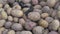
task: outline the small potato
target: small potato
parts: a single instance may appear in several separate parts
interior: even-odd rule
[[[42,13],[41,16],[43,18],[45,18],[49,16],[49,14],[47,13]]]
[[[55,3],[56,5],[57,0],[47,0],[47,5],[50,7],[54,7]]]
[[[15,31],[14,30],[10,30],[10,32],[9,30],[7,34],[15,34]]]
[[[32,30],[37,24],[34,22],[33,22],[29,21],[31,22],[26,22],[24,25],[26,30]]]
[[[56,19],[52,21],[53,22],[49,24],[49,29],[52,30],[56,31],[59,27],[59,20]]]
[[[12,25],[14,23],[7,21],[9,22],[7,22],[4,24],[5,28],[9,29]]]
[[[13,21],[13,17],[12,16],[8,16],[8,21]]]
[[[14,17],[13,20],[14,22],[18,22],[19,19],[16,17]]]
[[[17,17],[22,17],[23,15],[23,11],[21,10],[15,9],[11,11],[11,15]]]
[[[42,34],[44,29],[44,28],[40,26],[37,26],[33,28],[33,33],[36,34]]]
[[[9,8],[6,10],[8,15],[11,15],[12,8]]]
[[[18,23],[15,23],[10,27],[14,30],[19,31],[23,29],[22,25]]]
[[[5,4],[4,7],[5,11],[6,10],[11,7],[9,5],[9,4]]]
[[[40,18],[40,14],[37,12],[31,12],[28,14],[28,18],[34,21],[38,21]]]
[[[54,20],[52,17],[46,17],[45,20],[50,23]]]
[[[19,23],[24,26],[25,22],[26,23],[24,19],[22,17],[20,20],[19,18]]]
[[[40,4],[42,6],[46,6],[46,2],[45,1],[41,1]]]
[[[32,8],[37,9],[41,9],[42,8],[41,5],[36,5]]]
[[[57,2],[55,6],[53,7],[58,10],[59,6],[60,6],[60,2]]]
[[[49,27],[48,26],[48,22],[45,20],[42,19],[39,21],[39,25],[45,28]]]
[[[6,21],[4,20],[0,20],[0,27],[3,27]]]
[[[42,10],[38,9],[34,9],[33,12],[37,12],[41,14],[42,14]]]
[[[57,16],[57,10],[53,10],[52,14],[50,15],[53,17]]]
[[[45,6],[42,8],[42,12],[47,13],[51,12],[50,11],[50,10],[49,6]]]
[[[3,19],[7,19],[8,15],[7,14],[3,9],[0,14],[1,14],[1,18]]]

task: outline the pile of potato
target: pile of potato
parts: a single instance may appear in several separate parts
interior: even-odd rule
[[[0,0],[0,34],[60,34],[60,0]]]

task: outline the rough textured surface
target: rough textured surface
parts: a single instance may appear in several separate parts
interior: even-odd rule
[[[12,22],[7,22],[4,24],[5,28],[10,28],[12,26]]]
[[[41,16],[43,18],[45,18],[49,16],[49,14],[47,13],[42,13]]]
[[[7,13],[3,10],[1,10],[1,15],[2,19],[7,19]]]
[[[53,21],[53,18],[51,17],[46,17],[45,20],[50,23],[51,22]]]
[[[41,19],[38,24],[43,27],[45,28],[48,27],[48,22],[45,20]]]
[[[25,22],[26,23],[24,19],[22,17],[20,20],[19,18],[19,23],[24,26]]]
[[[33,33],[36,34],[42,34],[44,29],[44,28],[40,26],[36,26],[38,27],[33,28]]]
[[[41,14],[42,14],[42,10],[38,9],[34,9],[33,12],[37,12]]]
[[[9,4],[5,4],[4,8],[6,11],[9,7],[10,8]]]
[[[47,5],[51,7],[55,7],[53,6],[55,5],[57,1],[55,0],[47,0]]]
[[[22,25],[18,23],[14,23],[11,28],[18,31],[23,29]]]
[[[28,18],[34,21],[36,21],[40,19],[40,14],[37,12],[31,12],[28,14]]]
[[[42,1],[40,3],[41,6],[46,6],[46,2]]]
[[[16,17],[14,17],[13,20],[14,22],[18,22],[19,19]]]
[[[25,25],[24,25],[27,30],[32,30],[36,25],[36,23],[34,22],[26,22]]]
[[[23,11],[19,10],[15,9],[17,10],[12,10],[11,14],[16,17],[22,17],[23,15]]]
[[[42,8],[42,12],[47,13],[48,13],[50,9],[49,6],[45,6]]]
[[[60,34],[60,0],[0,0],[0,34]]]
[[[12,16],[8,16],[8,21],[13,21],[13,17]]]
[[[40,9],[43,8],[39,5],[36,5],[35,4],[34,9]]]
[[[50,22],[49,29],[53,30],[57,30],[59,26],[59,20],[53,20],[51,24]]]

